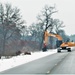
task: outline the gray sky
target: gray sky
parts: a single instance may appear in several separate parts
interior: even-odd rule
[[[40,12],[45,5],[54,6],[55,3],[56,7],[57,11],[58,9],[58,13],[55,14],[54,17],[59,19],[64,22],[64,24],[66,27],[64,29],[66,33],[66,34],[71,35],[71,34],[75,34],[75,0],[0,0],[1,3],[6,3],[6,2],[10,3],[15,6],[19,8],[21,10],[21,14],[22,14],[24,20],[26,20],[27,24],[28,25],[29,25],[36,21],[36,15],[37,17],[38,13],[40,13]]]

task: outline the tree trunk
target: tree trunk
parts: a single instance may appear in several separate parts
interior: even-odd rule
[[[2,51],[2,57],[5,53],[5,37],[3,41],[3,45],[2,48],[3,46]]]
[[[44,34],[43,32],[42,39],[42,40],[40,44],[40,51],[42,49],[43,45],[44,38]]]

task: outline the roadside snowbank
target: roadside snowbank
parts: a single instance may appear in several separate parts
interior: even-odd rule
[[[23,55],[15,56],[9,59],[0,59],[0,72],[14,67],[24,64],[37,59],[50,55],[56,53],[58,51],[55,49],[53,50],[49,50],[46,52],[41,52],[43,51],[39,52],[35,52],[30,54],[32,55]]]

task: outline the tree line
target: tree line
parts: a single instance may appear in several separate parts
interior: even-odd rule
[[[65,32],[62,28],[64,27],[63,22],[64,21],[61,21],[58,19],[53,18],[52,15],[58,12],[55,7],[56,6],[50,6],[46,5],[42,10],[38,16],[37,14],[37,22],[32,23],[28,28],[25,23],[26,22],[22,19],[22,15],[20,13],[20,9],[19,9],[16,7],[13,8],[10,3],[9,5],[8,3],[4,5],[0,3],[0,55],[11,55],[15,53],[16,51],[23,50],[31,50],[32,47],[32,50],[35,49],[33,50],[37,49],[41,50],[42,48],[44,37],[44,33],[47,29],[51,34],[53,32],[57,34],[62,34],[60,35],[64,38],[63,41],[65,41],[68,37],[65,33]],[[54,41],[52,37],[51,36],[49,40],[51,45],[52,43],[53,45],[53,41]],[[34,41],[36,42],[32,42],[33,41]],[[30,44],[31,41],[32,43]]]
[[[40,43],[40,48],[39,49],[42,49],[42,46],[43,46],[43,41],[44,41],[44,33],[47,30],[49,31],[49,33],[55,33],[55,34],[58,34],[62,36],[63,39],[63,42],[68,40],[67,39],[70,37],[65,34],[65,31],[63,30],[63,27],[65,27],[65,26],[64,24],[63,21],[60,21],[59,19],[53,18],[53,15],[56,14],[58,11],[56,10],[55,6],[49,6],[47,5],[42,9],[42,11],[39,13],[39,15],[37,15],[37,22],[36,23],[34,23],[29,27],[29,31],[32,37],[33,36],[35,41],[38,41]],[[49,48],[55,48],[56,47],[56,41],[57,39],[52,37],[49,37]],[[53,46],[53,45],[55,45]],[[33,39],[33,38],[32,38]],[[53,47],[52,46],[53,46]],[[54,46],[55,46],[55,47]]]

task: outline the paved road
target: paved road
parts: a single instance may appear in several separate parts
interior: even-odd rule
[[[24,64],[20,66],[7,70],[0,73],[1,74],[40,74],[40,75],[44,74],[48,75],[46,74],[70,74],[68,73],[73,74],[75,74],[75,51],[70,52],[64,51],[60,52],[62,53],[57,53],[44,57],[34,61],[30,62],[26,64]]]
[[[75,74],[75,51],[73,51],[67,55],[61,63],[60,63],[55,67],[53,69],[50,73],[53,74]]]

